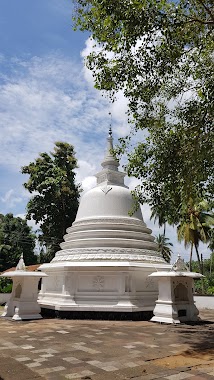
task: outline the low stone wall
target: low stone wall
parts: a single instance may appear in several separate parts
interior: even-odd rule
[[[10,293],[0,293],[0,305],[1,305],[7,302],[9,299],[11,295]]]
[[[198,295],[194,295],[194,300],[197,308],[200,309],[213,309],[214,311],[214,295],[206,296]]]

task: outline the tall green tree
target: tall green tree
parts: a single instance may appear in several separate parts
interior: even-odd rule
[[[155,241],[158,245],[158,250],[166,261],[167,262],[169,263],[171,258],[172,251],[170,247],[174,246],[173,245],[169,240],[170,239],[164,236],[166,235],[162,234],[160,234],[156,237]]]
[[[178,240],[180,241],[184,240],[185,247],[191,246],[190,255],[190,259],[189,263],[190,271],[192,268],[192,260],[193,248],[195,248],[196,253],[200,271],[202,274],[203,270],[203,265],[198,249],[200,241],[201,242],[205,243],[209,242],[211,234],[211,229],[214,224],[214,215],[209,209],[208,202],[202,201],[197,204],[194,203],[192,199],[190,199],[188,204],[183,208],[183,219],[180,223],[177,228]]]
[[[0,214],[0,272],[10,268],[16,266],[19,260],[22,253],[23,253],[25,264],[28,265],[35,264],[37,261],[37,257],[34,252],[35,244],[35,235],[32,231],[31,227],[27,226],[27,221],[19,217],[14,217],[12,213],[4,215]]]
[[[160,203],[165,213],[164,218],[171,223],[179,223],[179,213],[183,203],[187,203],[190,197],[212,200],[214,191],[213,166],[214,161],[213,94],[214,64],[213,59],[214,41],[213,34],[214,16],[213,3],[209,0],[179,0],[175,2],[166,0],[131,0],[76,0],[75,27],[90,31],[96,46],[86,60],[86,65],[92,70],[95,80],[95,87],[106,92],[113,100],[119,90],[122,90],[128,101],[128,119],[132,126],[132,133],[120,141],[119,153],[128,152],[127,172],[142,180],[137,193],[141,202],[147,202],[158,211]],[[129,141],[135,143],[135,149],[130,152]],[[135,139],[134,134],[143,130],[139,138]]]
[[[63,241],[63,236],[68,228],[74,221],[78,207],[78,201],[80,193],[80,187],[75,182],[75,170],[77,167],[77,163],[73,146],[67,143],[61,142],[56,142],[53,152],[47,153],[41,153],[39,157],[33,162],[22,168],[22,173],[29,174],[29,180],[23,186],[33,195],[27,205],[27,213],[26,218],[33,219],[39,224],[42,235],[39,236],[39,240],[46,246],[46,260],[51,260],[54,256],[55,252],[60,248],[59,244]]]

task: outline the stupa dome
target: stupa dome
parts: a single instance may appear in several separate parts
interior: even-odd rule
[[[133,199],[130,191],[124,183],[125,173],[118,171],[119,163],[112,154],[113,144],[111,129],[107,141],[108,145],[106,155],[102,163],[102,170],[96,174],[97,180],[97,185],[82,196],[75,221],[71,227],[67,229],[67,233],[64,237],[64,241],[61,245],[62,250],[58,252],[52,262],[66,261],[85,260],[122,260],[158,262],[164,262],[157,250],[157,245],[154,241],[151,231],[144,222],[140,208],[130,217],[130,212],[133,208]]]
[[[133,201],[132,196],[129,189],[114,184],[107,186],[101,184],[85,193],[82,198],[78,211],[75,222],[88,218],[112,217],[123,218],[127,218],[133,206]],[[143,221],[142,215],[140,208],[132,217],[136,218]]]

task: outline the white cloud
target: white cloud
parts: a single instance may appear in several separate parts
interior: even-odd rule
[[[7,80],[0,84],[0,137],[1,149],[0,164],[13,167],[15,170],[35,159],[41,151],[50,151],[53,147],[54,142],[58,140],[67,141],[73,144],[77,153],[77,157],[84,157],[91,165],[101,153],[102,147],[101,141],[107,133],[110,122],[108,114],[110,110],[109,103],[93,86],[87,86],[82,75],[82,67],[66,58],[55,54],[44,57],[34,57],[26,60],[14,59],[10,61],[11,72],[7,73]],[[120,112],[116,111],[116,106],[113,106],[112,114],[115,118],[114,125],[116,133],[125,125],[124,121],[125,103],[120,93]],[[96,140],[94,135],[98,136]]]
[[[22,202],[23,200],[24,199],[28,197],[26,193],[24,191],[19,194],[13,189],[9,189],[4,195],[0,197],[1,202],[9,209],[12,209],[17,204]]]
[[[77,182],[83,182],[83,188],[88,189],[94,184],[92,177],[100,168],[100,164],[104,155],[105,141],[110,123],[109,110],[109,103],[93,86],[86,83],[83,76],[82,66],[59,54],[50,54],[44,57],[28,57],[24,59],[12,58],[8,60],[6,69],[4,55],[0,61],[0,66],[2,65],[2,77],[0,77],[0,143],[1,147],[0,166],[7,173],[5,183],[1,189],[0,198],[0,207],[3,213],[7,213],[8,209],[13,212],[22,212],[26,205],[27,199],[23,192],[22,184],[28,177],[19,174],[21,166],[26,165],[37,158],[40,152],[51,152],[56,141],[65,141],[74,145],[79,167],[77,171]],[[119,113],[113,111],[114,136],[124,123],[124,106]]]
[[[76,171],[77,173],[77,177],[76,175],[77,182],[81,182],[85,179],[84,178],[91,175],[92,176],[95,174],[98,169],[98,167],[97,166],[100,165],[101,159],[100,157],[100,161],[95,166],[95,162],[93,163],[91,163],[87,161],[82,160],[78,160],[78,167],[79,167]]]
[[[85,178],[82,182],[82,187],[84,191],[85,192],[91,189],[96,186],[96,177],[94,176],[89,176]]]
[[[126,113],[128,109],[128,101],[124,94],[122,90],[119,90],[115,96],[116,100],[112,103],[109,99],[108,112],[111,113],[113,119],[116,124],[113,124],[113,129],[117,136],[121,136],[128,133],[131,130],[127,122],[127,117]],[[85,58],[93,52],[99,53],[102,49],[101,46],[97,45],[95,41],[91,38],[88,38],[85,43],[85,47],[81,53],[85,63]],[[83,70],[83,74],[90,87],[94,87],[95,81],[91,70],[89,70],[84,64]],[[110,59],[114,57],[114,54],[111,52],[106,52],[106,57]],[[107,93],[105,93],[106,98],[107,97]]]
[[[76,170],[77,174],[76,177],[76,181],[77,183],[81,183],[81,186],[83,190],[83,192],[87,191],[94,187],[96,184],[96,177],[93,175],[100,170],[100,166],[101,158],[100,159],[95,165],[95,162],[92,164],[88,162],[83,160],[79,160],[78,163],[79,168]]]

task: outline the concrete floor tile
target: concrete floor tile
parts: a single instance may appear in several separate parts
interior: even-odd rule
[[[33,360],[38,363],[46,362],[47,360],[47,358],[41,358],[41,357]]]
[[[210,362],[210,364],[199,366],[197,366],[196,370],[200,372],[204,372],[206,373],[214,371],[214,362],[212,365]]]
[[[213,378],[213,376],[211,376],[208,374],[197,374],[199,375],[195,375],[190,379],[193,380],[212,380]]]
[[[64,375],[65,378],[68,379],[78,379],[90,376],[94,375],[94,372],[85,370],[86,371],[79,372],[81,373],[76,373]]]
[[[94,374],[88,375],[93,380],[126,380],[130,379],[145,380],[162,379],[167,380],[183,379],[202,380],[214,378],[214,342],[212,337],[213,325],[208,323],[197,325],[188,325],[182,324],[178,327],[173,325],[156,325],[141,321],[134,322],[128,321],[90,321],[47,319],[31,322],[21,322],[16,324],[16,329],[12,329],[12,322],[0,319],[0,376],[6,380],[30,380],[36,378],[40,378],[48,380],[61,380],[66,379],[65,375],[73,375],[78,376],[88,370]],[[33,348],[22,350],[22,346]],[[173,369],[167,367],[168,361],[170,365]],[[66,330],[66,334],[58,332]],[[46,361],[40,363],[40,359]],[[89,363],[94,361],[95,365]],[[28,368],[29,364],[34,366]],[[75,358],[70,360],[66,358]]]
[[[28,345],[23,345],[19,347],[22,347],[20,348],[27,350],[35,348],[34,346]]]
[[[181,372],[181,373],[176,374],[164,377],[165,379],[172,380],[181,380],[191,378],[194,376],[193,374]]]
[[[25,365],[29,368],[33,368],[41,366],[41,364],[37,362],[32,362],[34,363],[28,363]]]
[[[125,345],[127,346],[123,346],[123,347],[129,349],[133,349],[137,347],[134,345]]]
[[[139,365],[139,364],[132,362],[127,362],[129,363],[125,363],[125,367],[134,368],[134,367],[138,367]]]
[[[43,375],[54,372],[58,372],[66,369],[64,368],[66,367],[60,366],[56,367],[46,368],[43,368],[37,371],[39,374]]]
[[[67,358],[63,358],[61,359],[69,363],[74,364],[82,363],[82,360],[80,360],[74,357],[65,357]]]
[[[15,361],[16,360],[20,362],[23,362],[31,360],[31,358],[23,356],[21,357],[17,356],[19,357],[15,357]]]
[[[28,338],[25,340],[30,341],[37,341],[39,339],[35,338]]]

